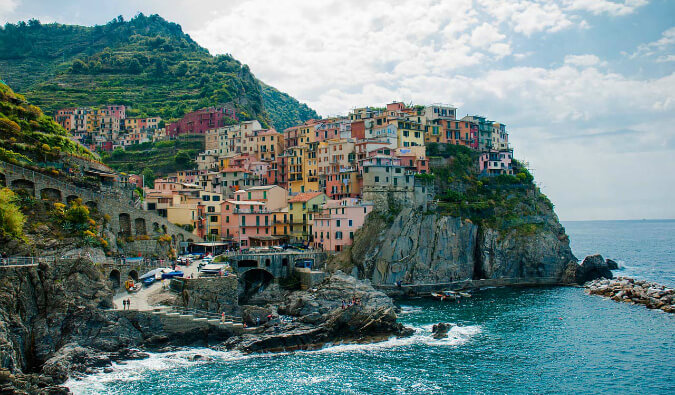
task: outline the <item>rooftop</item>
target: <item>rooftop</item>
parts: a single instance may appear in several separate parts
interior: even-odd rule
[[[324,194],[321,192],[310,192],[306,193],[299,193],[298,195],[294,196],[289,199],[289,203],[296,202],[305,202]]]

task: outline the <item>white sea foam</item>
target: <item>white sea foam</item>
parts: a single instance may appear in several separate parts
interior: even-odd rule
[[[127,361],[121,364],[113,363],[113,373],[100,373],[86,376],[80,379],[69,379],[65,384],[75,394],[94,394],[103,392],[114,382],[125,382],[143,380],[149,372],[155,372],[201,364],[214,363],[252,358],[272,358],[292,354],[285,353],[244,354],[234,351],[218,351],[206,348],[195,348],[163,353],[150,353],[147,359]],[[415,327],[413,335],[403,338],[391,338],[381,342],[365,344],[329,344],[319,350],[311,351],[297,351],[296,354],[327,353],[369,353],[387,349],[416,345],[441,346],[459,346],[469,341],[472,337],[481,332],[481,326],[454,326],[449,330],[447,338],[439,339],[432,339],[432,324]],[[189,357],[197,354],[204,356],[202,360],[190,361]]]
[[[400,315],[409,314],[422,311],[423,309],[422,307],[412,306],[408,306],[402,305],[401,308],[401,312],[399,313]]]

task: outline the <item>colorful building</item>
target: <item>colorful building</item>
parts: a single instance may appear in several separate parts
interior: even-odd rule
[[[352,244],[356,231],[362,227],[365,221],[366,216],[373,210],[373,204],[369,202],[363,202],[355,198],[349,198],[338,200],[328,200],[321,208],[320,212],[314,217],[313,232],[313,245],[317,248],[327,251],[338,252],[344,250],[345,247]]]

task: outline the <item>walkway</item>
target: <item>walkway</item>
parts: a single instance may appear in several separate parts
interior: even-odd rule
[[[447,290],[459,290],[492,287],[525,286],[541,286],[562,285],[561,281],[559,277],[530,277],[526,278],[503,278],[470,280],[463,280],[445,283],[417,284],[403,284],[400,286],[393,284],[374,285],[374,287],[385,292],[406,294],[410,293],[419,294],[427,294]]]

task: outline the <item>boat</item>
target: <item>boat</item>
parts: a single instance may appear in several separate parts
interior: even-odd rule
[[[131,293],[136,292],[137,292],[141,289],[142,285],[141,283],[137,283],[130,279],[126,281],[125,281],[124,285],[126,290]]]
[[[140,281],[142,281],[142,282],[145,286],[149,286],[155,282],[155,277],[148,277]]]
[[[449,300],[449,301],[453,301],[457,299],[457,293],[453,291],[444,291],[442,292],[435,292],[431,294],[433,297],[442,301]]]
[[[184,273],[181,271],[173,271],[166,273],[162,273],[161,278],[164,279],[169,279],[177,277],[183,277]]]
[[[468,293],[464,292],[459,292],[459,295],[466,298],[470,298],[472,295]]]

